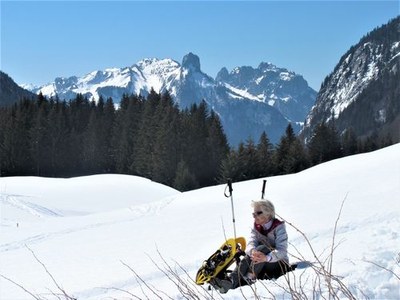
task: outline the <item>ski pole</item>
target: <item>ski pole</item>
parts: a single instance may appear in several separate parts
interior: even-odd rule
[[[226,197],[230,197],[231,201],[232,217],[233,223],[234,235],[235,241],[236,239],[236,231],[235,220],[234,207],[232,191],[233,192],[232,184],[232,180],[230,179],[228,179],[227,187],[229,188],[229,195],[226,194],[226,188],[224,193]]]
[[[261,199],[264,199],[265,192],[266,182],[268,180],[263,180],[262,192]]]

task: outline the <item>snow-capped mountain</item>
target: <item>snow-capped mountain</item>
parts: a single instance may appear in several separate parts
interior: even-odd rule
[[[216,81],[228,88],[234,97],[243,97],[266,103],[280,111],[288,119],[295,122],[303,122],[304,118],[308,113],[315,101],[316,96],[316,92],[308,86],[307,82],[302,76],[283,68],[279,68],[270,63],[262,63],[255,69],[248,66],[234,68],[229,74],[225,67],[217,74]]]
[[[244,141],[250,137],[257,141],[263,131],[266,131],[272,142],[277,142],[283,133],[288,123],[292,122],[295,129],[300,130],[300,124],[304,119],[314,102],[316,94],[302,77],[285,69],[278,68],[271,64],[261,63],[257,70],[250,67],[238,67],[230,73],[223,67],[216,80],[202,72],[199,57],[190,53],[184,56],[181,64],[171,59],[144,59],[130,67],[122,68],[113,68],[102,71],[94,71],[82,77],[56,78],[54,82],[31,90],[49,97],[57,95],[61,99],[72,99],[79,93],[95,100],[101,96],[105,98],[112,97],[115,103],[119,102],[123,94],[139,94],[146,96],[152,88],[157,92],[169,91],[180,108],[184,109],[195,103],[205,100],[208,104],[220,117],[229,141],[231,145],[237,145],[240,141]],[[252,76],[248,76],[247,72],[249,68],[253,70]]]
[[[390,134],[392,138],[399,140],[400,136],[396,119],[400,117],[400,90],[399,86],[400,78],[400,16],[385,25],[371,32],[361,39],[359,43],[348,50],[342,57],[332,73],[325,79],[317,96],[316,102],[306,120],[303,133],[306,140],[310,137],[315,126],[323,121],[328,122],[335,117],[335,125],[341,134],[350,127],[359,137],[368,136],[374,133],[383,134]],[[378,131],[382,129],[382,133]]]
[[[96,100],[101,96],[106,98],[112,97],[114,102],[118,103],[124,93],[131,94],[131,93],[145,95],[149,92],[151,88],[158,92],[164,90],[166,83],[174,80],[179,74],[180,64],[170,59],[144,59],[130,67],[120,68],[110,68],[103,71],[94,71],[80,78],[75,76],[67,78],[61,77],[57,77],[55,81],[44,86],[31,88],[32,92],[41,93],[46,96],[51,97],[57,95],[61,99],[72,99],[78,94],[82,94],[90,99]]]

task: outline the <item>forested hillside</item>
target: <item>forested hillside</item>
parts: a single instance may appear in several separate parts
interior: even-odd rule
[[[36,98],[36,94],[30,92],[22,88],[15,83],[14,80],[5,73],[1,71],[0,72],[0,107],[8,106],[13,104],[17,102],[23,98],[29,98],[33,99]]]
[[[390,139],[396,142],[400,142],[400,31],[400,15],[380,27],[370,32],[362,38],[343,55],[332,73],[326,77],[317,96],[317,100],[306,121],[302,134],[306,140],[310,138],[316,126],[322,122],[333,123],[341,135],[354,135],[358,138]]]

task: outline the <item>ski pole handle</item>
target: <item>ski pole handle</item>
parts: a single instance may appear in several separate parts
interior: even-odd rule
[[[230,197],[232,196],[232,190],[233,192],[232,183],[232,179],[229,178],[227,179],[228,183],[227,181],[227,186],[225,188],[224,193],[225,197],[229,198]],[[227,189],[229,189],[229,194],[227,194]]]
[[[266,185],[266,181],[268,180],[263,180],[262,193],[262,197],[261,195],[262,199],[264,199],[265,189]]]
[[[229,192],[231,196],[233,190],[232,185],[232,179],[228,179],[228,182]]]
[[[232,179],[228,178],[230,179],[227,179],[227,185],[225,188],[224,193],[225,197],[230,198],[231,202],[232,218],[234,233],[234,237],[236,240],[236,231],[235,218],[234,207],[233,198],[232,191],[233,193],[232,183]],[[229,190],[229,196],[227,193],[227,187]]]

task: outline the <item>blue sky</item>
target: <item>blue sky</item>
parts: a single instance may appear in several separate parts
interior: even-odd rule
[[[81,76],[95,70],[100,70],[111,67],[127,67],[144,58],[171,58],[181,63],[184,54],[192,52],[199,56],[203,72],[214,77],[223,66],[230,70],[237,66],[258,66],[261,61],[269,62],[303,75],[311,87],[318,90],[323,79],[332,71],[342,55],[364,35],[399,14],[399,1],[117,1],[1,1],[1,69],[19,83],[43,84],[52,81],[57,77]]]

